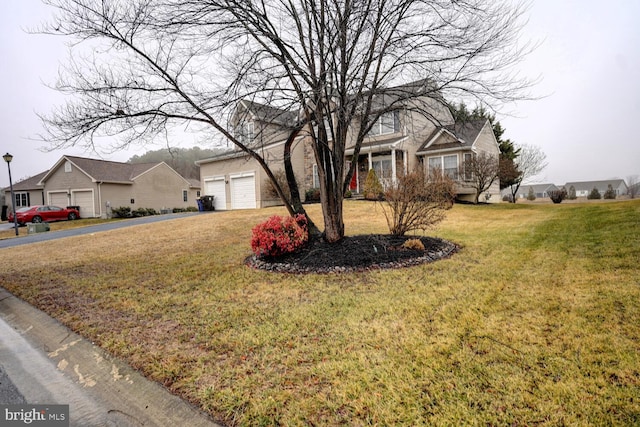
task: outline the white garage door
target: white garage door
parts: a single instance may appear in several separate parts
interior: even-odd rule
[[[52,205],[61,207],[65,208],[68,204],[68,196],[66,192],[57,192],[53,193],[48,193],[49,204]]]
[[[72,193],[72,205],[80,207],[80,214],[81,218],[88,218],[95,217],[93,191],[76,191]]]
[[[226,199],[225,182],[224,178],[219,178],[211,180],[204,180],[204,195],[210,195],[214,196],[214,204],[215,210],[226,210]]]
[[[232,209],[252,209],[256,208],[255,179],[255,173],[248,173],[237,176],[231,176],[231,195]]]

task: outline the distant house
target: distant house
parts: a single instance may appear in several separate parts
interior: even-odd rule
[[[473,201],[476,191],[469,185],[473,178],[471,172],[464,170],[465,161],[481,153],[498,158],[499,148],[489,120],[456,123],[450,111],[440,103],[426,97],[412,100],[409,108],[399,102],[397,108],[382,114],[376,121],[360,147],[357,159],[353,159],[355,151],[355,138],[346,142],[345,168],[350,168],[352,159],[358,163],[348,189],[354,194],[362,193],[368,171],[373,169],[384,187],[394,183],[400,175],[420,167],[426,172],[438,171],[451,177],[457,182],[458,198]],[[240,150],[235,150],[196,162],[200,167],[203,195],[214,195],[215,209],[236,209],[259,208],[282,203],[269,190],[265,174],[258,162]],[[255,150],[259,150],[272,171],[283,170],[283,144],[298,119],[298,113],[249,101],[240,101],[230,121],[230,127],[239,141]],[[318,167],[310,143],[310,131],[302,131],[291,145],[291,162],[302,193],[319,187]],[[498,181],[483,195],[483,199],[500,202]],[[373,103],[381,109],[390,95],[382,95]],[[430,120],[417,110],[429,111]],[[407,85],[403,90],[410,90],[416,83]],[[329,127],[329,121],[325,120],[324,126]]]
[[[16,209],[33,205],[41,204],[45,204],[44,186],[40,184],[40,180],[49,172],[46,171],[36,175],[17,182],[13,184],[13,188],[14,192]],[[4,189],[6,203],[10,209],[12,209],[10,187]]]
[[[525,184],[521,185],[516,196],[517,198],[522,199],[526,199],[529,195],[531,188],[536,198],[548,198],[551,191],[557,191],[561,189],[554,184],[548,183],[546,184],[535,184],[527,185]],[[507,192],[510,194],[510,191]]]
[[[598,191],[602,196],[607,190],[609,185],[611,185],[617,196],[626,195],[628,191],[628,187],[623,179],[616,179],[612,180],[594,181],[572,182],[567,182],[565,185],[565,189],[569,192],[571,187],[575,188],[576,197],[587,197],[595,187]]]
[[[158,211],[165,209],[193,207],[197,206],[196,199],[200,194],[199,182],[195,180],[187,180],[164,162],[137,164],[123,163],[70,156],[63,156],[51,169],[42,175],[38,183],[42,186],[43,200],[30,200],[30,204],[48,204],[62,206],[80,206],[80,214],[83,218],[108,216],[113,208],[121,207],[140,208],[152,208]]]

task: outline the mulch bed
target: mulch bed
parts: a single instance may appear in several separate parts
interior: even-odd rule
[[[459,246],[446,240],[430,237],[408,236],[374,235],[345,236],[340,242],[331,244],[321,239],[315,240],[311,242],[298,252],[278,257],[258,257],[254,255],[246,258],[246,264],[252,268],[269,271],[301,274],[310,273],[337,273],[408,267],[447,258],[459,250]],[[407,240],[416,238],[421,240],[425,248],[425,251],[403,248],[403,243]]]

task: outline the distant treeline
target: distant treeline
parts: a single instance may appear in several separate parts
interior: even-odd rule
[[[150,163],[163,161],[170,166],[184,177],[187,178],[199,179],[199,167],[195,165],[195,161],[212,157],[220,153],[223,149],[202,149],[197,146],[192,148],[180,148],[162,149],[148,152],[142,155],[135,155],[128,160],[129,163]]]

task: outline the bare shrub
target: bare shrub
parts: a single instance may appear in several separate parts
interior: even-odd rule
[[[275,181],[268,178],[264,181],[266,192],[268,196],[274,199],[279,199],[280,197],[276,188],[276,183],[280,186],[288,203],[291,201],[291,194],[287,180],[285,170],[278,170],[273,173]]]
[[[390,185],[384,194],[385,199],[381,204],[391,234],[401,236],[410,231],[419,230],[425,230],[433,226],[445,218],[445,212],[452,207],[456,195],[455,184],[452,179],[436,171],[430,174],[428,180],[422,170],[418,170],[397,178],[396,182]]]
[[[425,249],[424,245],[420,239],[416,238],[412,239],[410,239],[404,242],[402,245],[403,248],[408,249],[423,251],[425,250]]]

